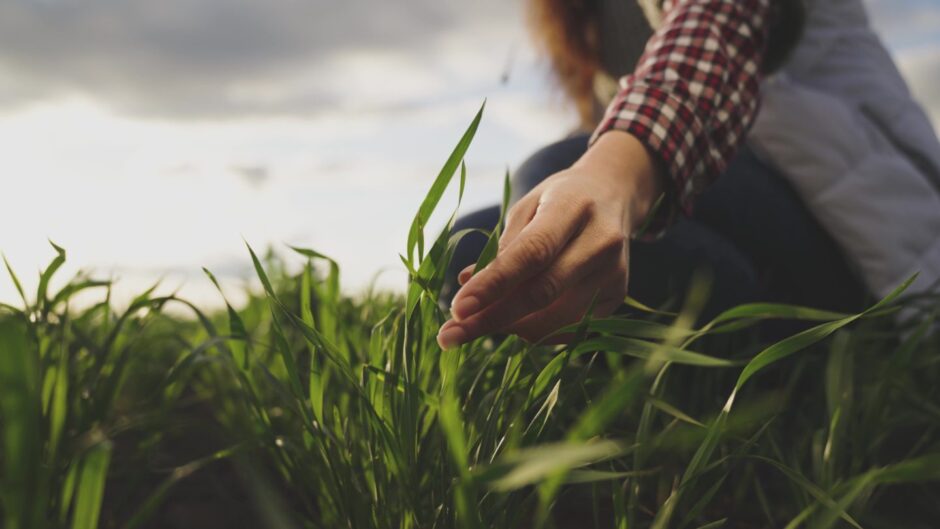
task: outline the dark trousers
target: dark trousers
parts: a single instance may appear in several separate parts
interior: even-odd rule
[[[829,235],[821,228],[786,181],[744,146],[723,175],[697,199],[692,217],[679,220],[658,240],[650,242],[631,241],[629,294],[639,301],[658,308],[678,308],[697,273],[710,279],[711,295],[702,316],[709,317],[738,304],[756,301],[782,302],[840,311],[855,311],[868,299],[867,293]],[[516,171],[512,181],[513,203],[545,178],[572,165],[587,149],[587,135],[578,135],[547,146],[533,155]],[[477,260],[486,238],[473,233],[458,244],[441,297],[449,303],[457,289],[456,274]],[[454,230],[473,228],[492,230],[498,221],[500,207],[494,206],[465,215],[457,220]]]

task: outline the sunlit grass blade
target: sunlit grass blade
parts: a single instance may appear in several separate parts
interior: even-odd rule
[[[545,445],[514,453],[502,459],[497,466],[504,474],[491,480],[490,487],[495,490],[504,492],[514,490],[540,482],[561,471],[574,469],[620,457],[630,452],[631,447],[625,443],[614,441],[597,441],[587,443],[565,442]],[[582,480],[592,475],[600,479],[617,479],[619,473],[604,473],[596,470],[596,474],[579,474]]]
[[[624,301],[624,305],[648,314],[672,317],[677,316],[677,313],[655,309],[641,302],[630,296],[625,296]]]
[[[444,193],[457,169],[464,157],[477,131],[485,106],[485,101],[448,158],[419,208],[409,231],[407,244],[406,259],[411,263],[416,262],[415,255],[417,249],[417,263],[423,258],[424,250],[423,232],[427,223]]]
[[[726,368],[740,365],[740,362],[722,359],[678,348],[631,338],[611,336],[586,339],[575,347],[573,354],[577,356],[588,352],[599,351],[619,353],[642,359],[649,359],[655,354],[660,360],[679,364],[703,367]]]
[[[705,428],[706,425],[690,416],[671,404],[655,397],[647,395],[646,400],[655,408],[681,421],[698,427]]]

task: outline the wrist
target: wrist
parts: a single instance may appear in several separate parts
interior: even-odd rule
[[[618,188],[624,203],[624,212],[625,230],[631,234],[642,226],[663,191],[663,171],[658,161],[646,146],[630,133],[617,130],[610,130],[599,137],[575,165],[593,174],[603,175]]]

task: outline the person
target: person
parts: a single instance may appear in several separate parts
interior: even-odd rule
[[[533,0],[537,29],[568,94],[574,100],[585,123],[596,121],[597,99],[605,99],[606,77],[621,77],[620,86],[592,135],[576,134],[535,154],[514,175],[515,195],[494,261],[474,276],[471,271],[481,243],[468,240],[458,249],[447,297],[453,296],[452,319],[443,325],[437,339],[445,349],[498,330],[536,341],[583,317],[593,300],[595,315],[611,314],[629,294],[649,304],[662,304],[681,296],[697,269],[711,271],[713,291],[706,315],[745,301],[774,300],[840,310],[858,308],[869,294],[881,294],[915,268],[923,270],[922,289],[940,277],[940,146],[922,110],[913,101],[886,51],[870,29],[860,0],[775,1],[769,0]],[[494,226],[493,209],[462,218],[456,228]],[[897,224],[876,219],[890,213],[905,221]]]

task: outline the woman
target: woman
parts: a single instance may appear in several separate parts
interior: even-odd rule
[[[581,317],[597,292],[596,313],[607,314],[618,308],[627,290],[627,267],[632,268],[631,295],[649,303],[661,303],[672,293],[683,293],[694,270],[704,268],[714,273],[713,299],[707,313],[757,298],[850,310],[861,302],[867,290],[879,294],[916,266],[940,278],[940,177],[940,147],[922,112],[912,101],[886,53],[868,26],[860,0],[820,0],[809,4],[806,31],[792,59],[786,60],[801,32],[804,11],[800,1],[742,0],[677,0],[656,5],[645,0],[541,0],[534,2],[538,33],[565,88],[587,122],[592,121],[595,97],[606,99],[604,77],[624,77],[589,142],[579,135],[539,152],[517,172],[514,184],[524,192],[509,212],[497,259],[471,279],[469,269],[462,270],[452,311],[455,318],[442,327],[438,341],[446,348],[494,331],[512,332],[534,341]],[[903,214],[913,227],[872,219],[870,212]],[[906,125],[900,129],[884,117],[901,115]],[[758,115],[758,93],[764,91],[765,109]],[[467,221],[486,227],[478,214]],[[635,59],[653,28],[643,56]],[[860,152],[868,165],[854,165]],[[782,74],[768,76],[784,63]]]

